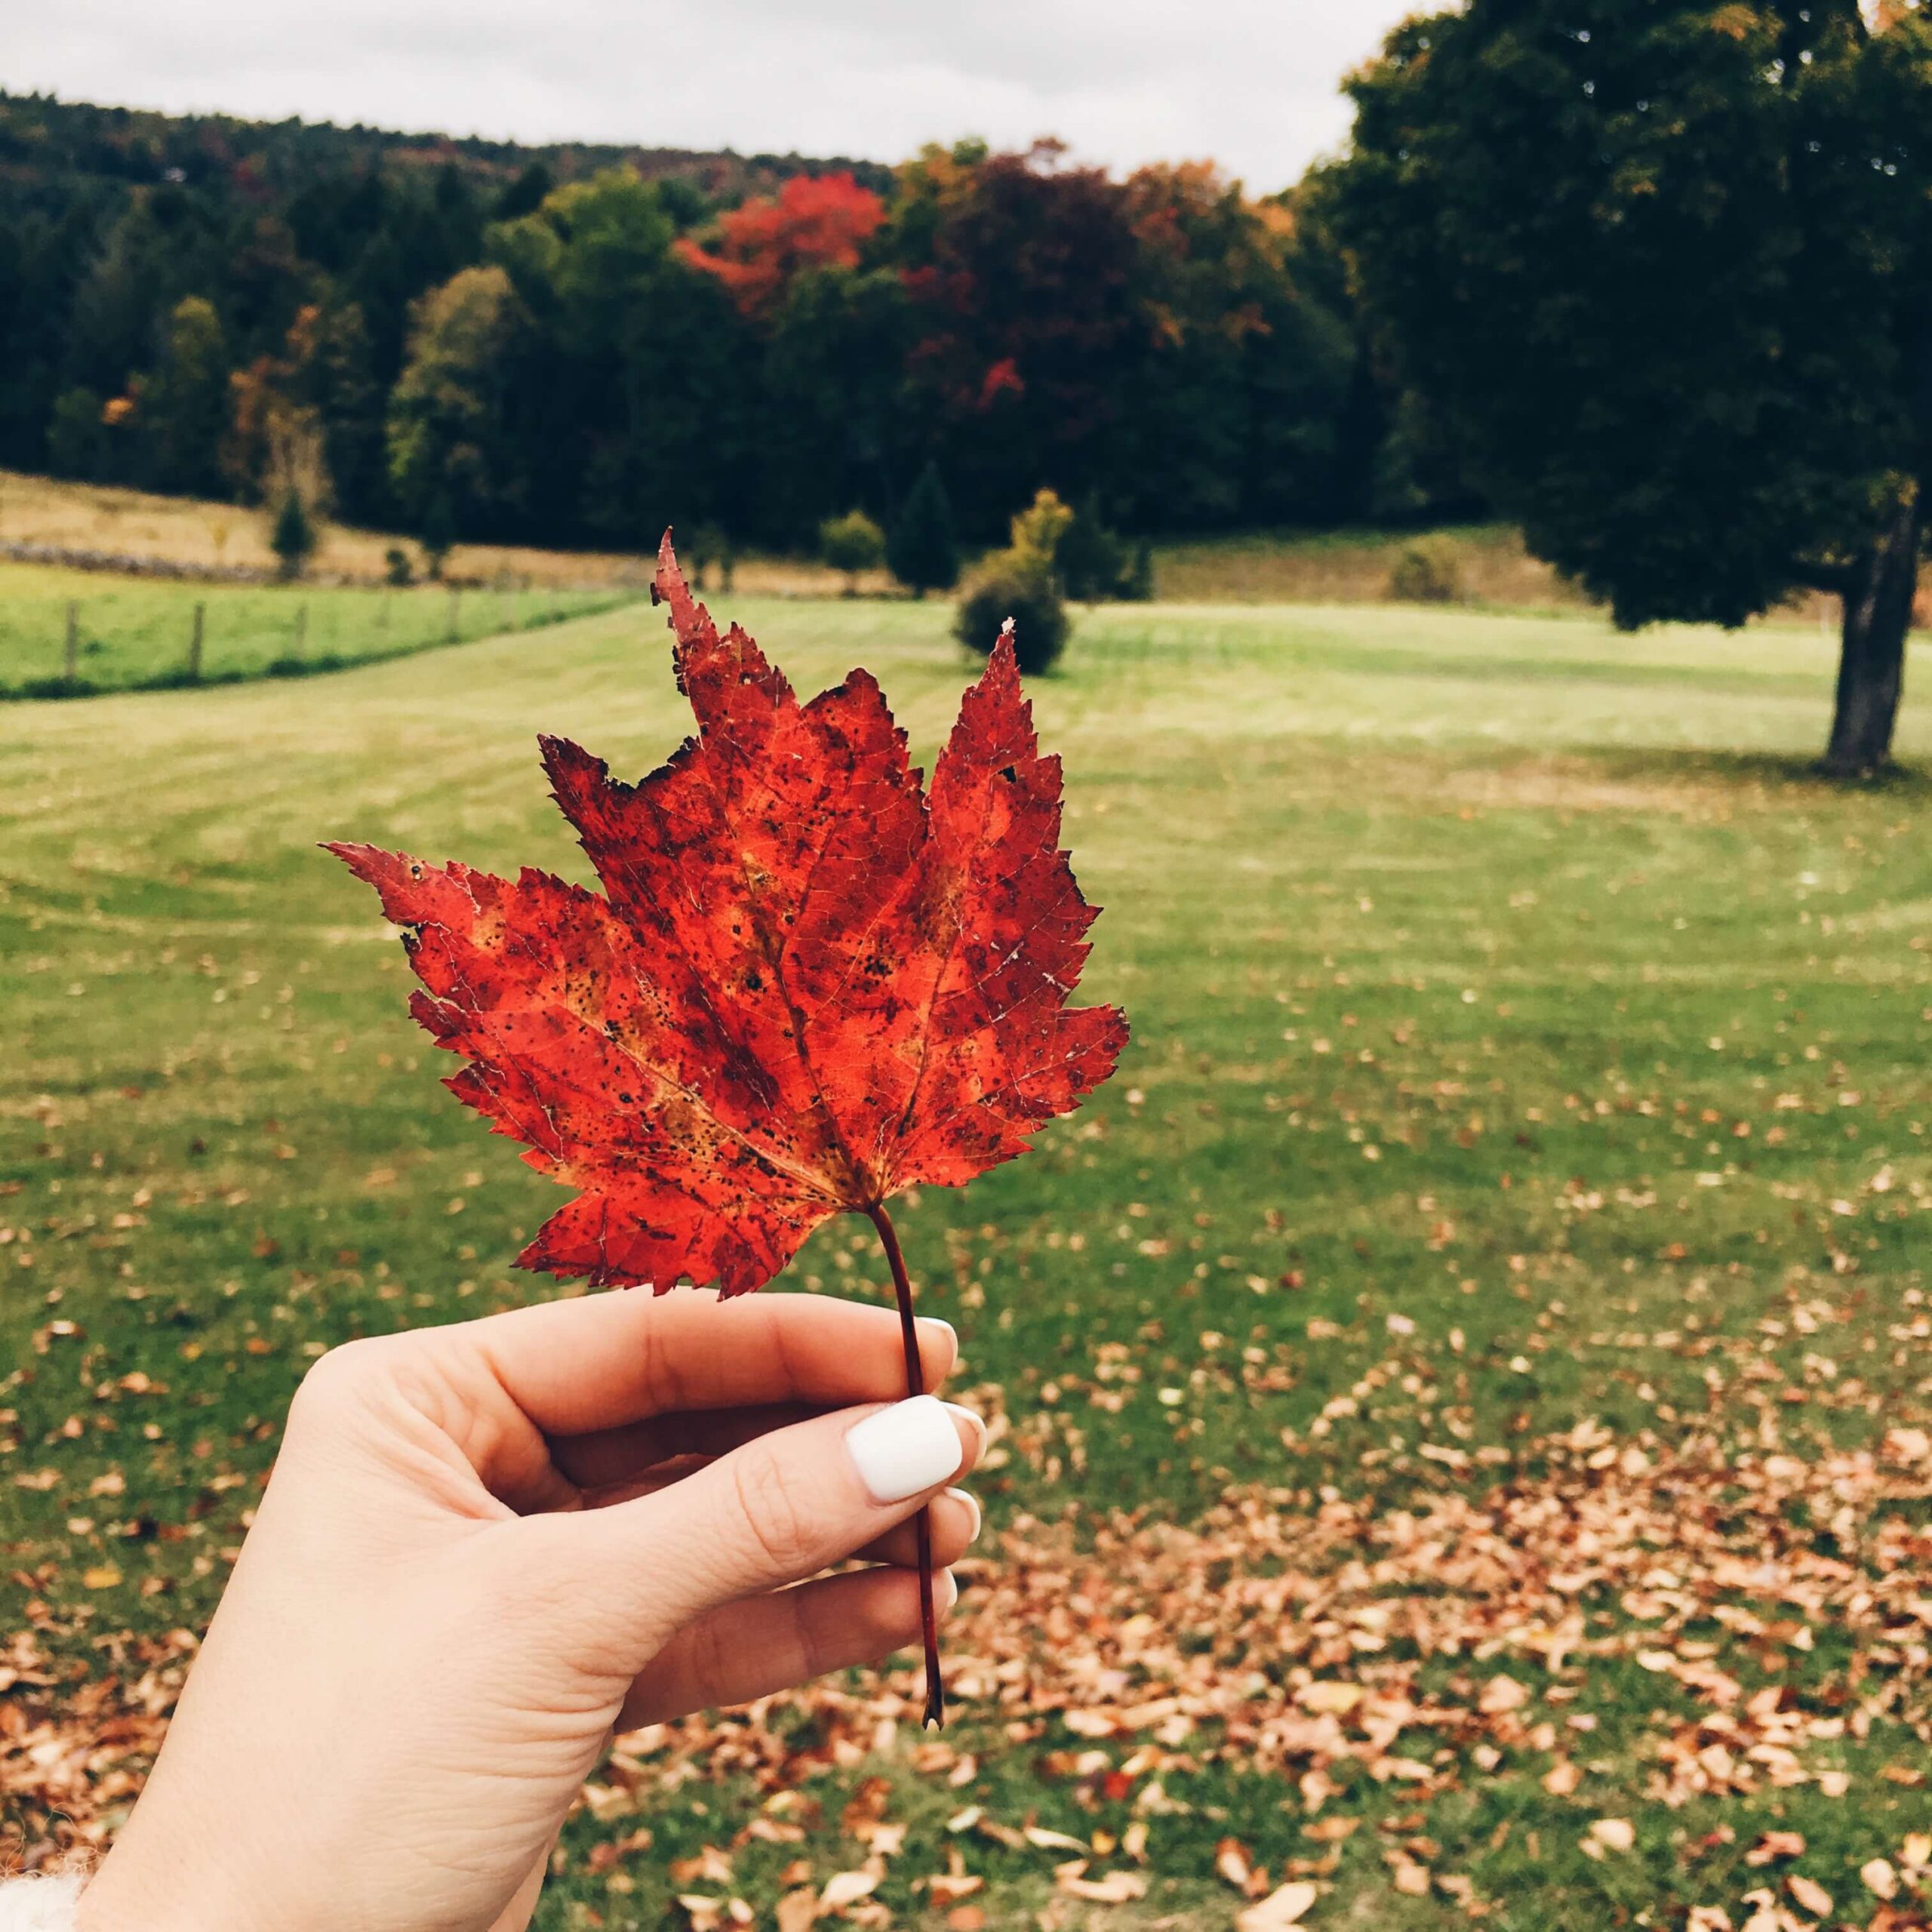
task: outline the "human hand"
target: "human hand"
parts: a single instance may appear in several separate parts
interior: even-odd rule
[[[908,1401],[897,1315],[823,1297],[614,1292],[346,1346],[319,1361],[297,1393],[274,1472],[144,1794],[81,1904],[80,1932],[513,1932],[528,1924],[564,1814],[614,1730],[759,1697],[915,1641],[920,1628],[912,1516],[929,1502],[935,1565],[955,1562],[979,1530],[977,1506],[945,1486],[978,1460],[985,1431],[969,1411],[927,1398]],[[943,1321],[920,1321],[921,1364],[929,1389],[952,1370],[957,1340]],[[882,1567],[803,1582],[855,1555]],[[942,1610],[955,1594],[944,1574],[935,1579]]]

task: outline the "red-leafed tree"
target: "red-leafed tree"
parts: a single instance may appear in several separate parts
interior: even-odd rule
[[[1065,492],[1083,491],[1109,471],[1135,404],[1131,382],[1150,345],[1149,319],[1136,300],[1137,242],[1125,190],[1099,170],[1063,167],[1058,144],[1044,143],[1024,155],[931,149],[903,171],[892,240],[923,328],[907,369],[918,408],[952,455],[949,469],[980,522],[992,508],[1023,501],[1042,481]]]
[[[885,219],[884,203],[847,171],[817,176],[797,176],[785,183],[775,198],[753,199],[719,218],[715,244],[708,248],[687,238],[678,245],[685,261],[716,276],[731,290],[743,312],[752,315],[765,310],[801,272],[811,268],[851,268],[857,266],[863,246]]]

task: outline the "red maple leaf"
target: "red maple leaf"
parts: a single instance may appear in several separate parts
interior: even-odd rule
[[[898,1287],[915,1389],[909,1288],[884,1202],[912,1183],[958,1184],[1026,1149],[1035,1128],[1071,1109],[1112,1070],[1127,1032],[1113,1008],[1069,1008],[1093,919],[1060,846],[1060,761],[1040,755],[1010,640],[1002,639],[963,706],[926,794],[875,681],[862,669],[806,705],[737,626],[721,635],[679,574],[666,534],[654,590],[669,606],[678,678],[700,728],[663,767],[632,786],[571,742],[541,740],[555,794],[599,875],[602,896],[528,868],[515,881],[351,844],[329,847],[377,890],[423,983],[411,1011],[438,1043],[469,1063],[446,1084],[503,1134],[527,1143],[529,1163],[580,1191],[518,1257],[521,1265],[609,1285],[716,1284],[727,1296],[763,1286],[824,1218],[857,1211],[878,1226]]]

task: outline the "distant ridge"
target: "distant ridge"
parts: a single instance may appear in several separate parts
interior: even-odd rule
[[[128,186],[177,182],[192,185],[251,171],[265,188],[291,189],[315,171],[382,166],[455,167],[479,183],[505,186],[537,164],[561,182],[627,163],[648,178],[674,177],[689,180],[713,202],[731,203],[799,174],[846,171],[881,193],[890,185],[893,170],[881,163],[842,158],[695,150],[645,145],[583,143],[532,143],[289,118],[269,122],[217,112],[177,115],[145,108],[66,101],[48,94],[0,91],[0,175],[22,186],[66,173]]]

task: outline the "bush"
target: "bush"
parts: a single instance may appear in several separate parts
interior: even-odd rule
[[[844,572],[847,576],[846,596],[857,595],[858,574],[878,567],[885,558],[885,538],[878,525],[861,510],[855,509],[842,516],[828,520],[820,526],[820,537],[821,555],[829,566]]]
[[[1466,593],[1461,553],[1459,546],[1450,538],[1438,536],[1423,537],[1403,548],[1391,572],[1388,595],[1395,601],[1429,603],[1452,603],[1463,601]]]
[[[1070,628],[1064,605],[1050,583],[1040,573],[1014,568],[1010,555],[996,555],[968,586],[955,619],[955,634],[971,650],[989,656],[1007,617],[1014,619],[1016,652],[1021,671],[1031,676],[1047,672],[1061,656]]]
[[[385,552],[386,583],[395,587],[407,587],[414,581],[411,561],[406,551],[399,546],[391,546]]]

